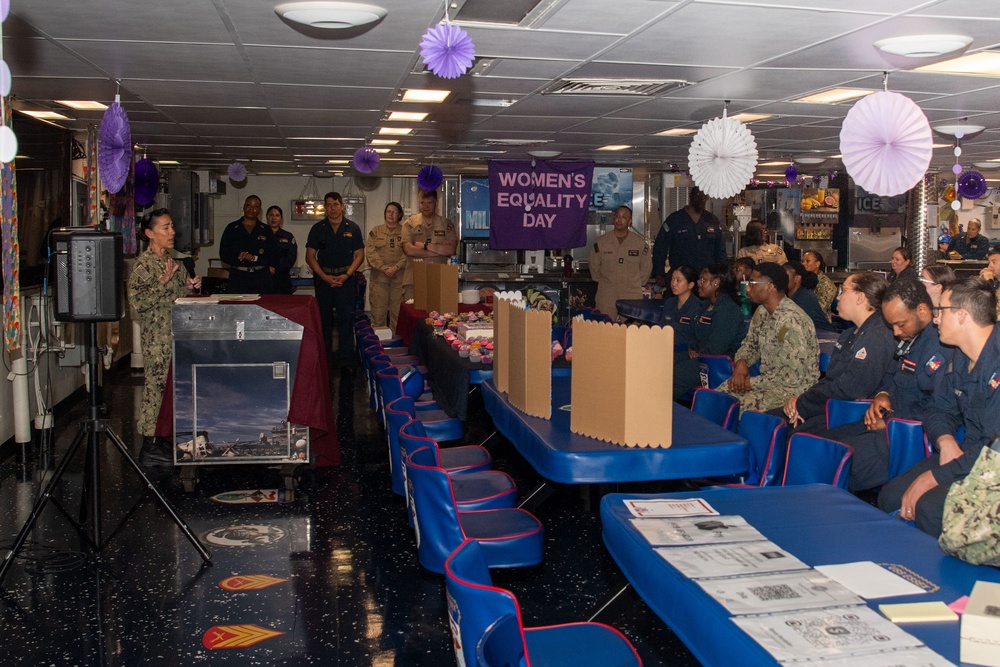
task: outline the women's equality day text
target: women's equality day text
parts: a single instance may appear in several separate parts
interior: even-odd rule
[[[584,173],[531,173],[523,171],[499,171],[495,175],[502,187],[495,195],[494,205],[499,208],[523,208],[522,226],[552,228],[558,217],[556,211],[565,211],[569,209],[588,210],[590,195],[590,181]],[[518,188],[530,188],[530,190],[518,190]],[[552,212],[544,211],[551,208]]]

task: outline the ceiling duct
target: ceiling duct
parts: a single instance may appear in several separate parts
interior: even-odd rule
[[[558,80],[543,90],[541,94],[598,95],[653,96],[689,85],[688,81],[676,79],[627,79],[605,78],[567,78]]]

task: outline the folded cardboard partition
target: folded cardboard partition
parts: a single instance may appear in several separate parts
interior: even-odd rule
[[[573,323],[573,338],[571,430],[576,433],[626,446],[639,447],[670,447],[672,440],[674,331],[669,327],[627,326],[576,319]]]
[[[509,364],[507,357],[510,344],[510,326],[511,310],[518,303],[523,304],[519,292],[499,292],[494,294],[494,343],[493,360],[494,382],[499,392],[505,393],[509,392]]]
[[[436,311],[443,313],[456,313],[458,309],[458,266],[453,264],[438,264],[419,261],[414,261],[413,266],[414,288],[414,307],[419,310],[424,310],[429,312]]]
[[[547,419],[551,418],[551,313],[543,310],[526,310],[515,305],[510,308],[509,346],[504,356],[508,366],[508,396],[512,405],[528,415]]]

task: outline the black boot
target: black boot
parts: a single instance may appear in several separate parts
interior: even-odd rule
[[[145,467],[168,467],[174,465],[174,461],[172,449],[168,443],[162,439],[152,436],[143,436],[143,444],[139,454],[139,464]]]

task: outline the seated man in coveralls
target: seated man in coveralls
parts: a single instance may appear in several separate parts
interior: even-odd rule
[[[942,293],[940,304],[934,311],[941,342],[957,348],[939,371],[933,402],[924,419],[924,432],[937,451],[885,485],[878,498],[879,507],[888,513],[899,509],[902,519],[915,521],[916,527],[935,537],[941,534],[944,502],[951,484],[967,475],[983,449],[1000,430],[1000,330],[996,326],[996,295],[985,280],[974,278],[956,284]],[[965,426],[965,439],[960,445],[954,435],[960,426]]]

